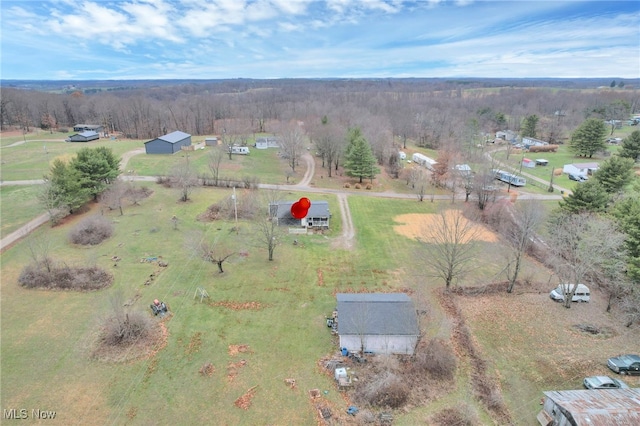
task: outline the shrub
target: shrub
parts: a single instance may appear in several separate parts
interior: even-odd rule
[[[28,265],[23,269],[18,279],[19,284],[26,288],[58,289],[81,290],[95,290],[109,286],[113,280],[113,276],[107,272],[95,266],[87,268],[76,268],[52,266],[46,267],[42,262]]]
[[[441,339],[432,339],[423,352],[416,354],[415,367],[418,371],[426,371],[432,377],[436,379],[453,380],[456,369],[456,359],[455,355],[449,346]]]
[[[354,393],[354,400],[367,405],[375,407],[388,408],[396,409],[405,405],[408,399],[410,391],[409,387],[401,377],[393,373],[384,371],[374,377],[371,377],[366,383],[360,382],[361,383]]]
[[[465,404],[461,405],[463,406],[452,408],[446,408],[435,414],[429,424],[440,426],[473,426],[479,423],[478,422],[477,418],[471,407]]]
[[[105,318],[102,325],[102,333],[100,339],[103,344],[110,346],[126,346],[135,343],[140,339],[148,337],[152,328],[153,324],[149,316],[141,312],[129,312],[121,308],[115,309],[113,313]]]
[[[355,189],[361,189],[361,185],[360,183],[356,183],[354,186]]]
[[[352,186],[348,183],[345,183],[344,186],[344,188],[349,188]]]
[[[110,220],[102,216],[94,215],[83,220],[75,227],[70,231],[69,236],[70,241],[75,244],[88,245],[96,245],[110,237],[113,233],[113,225]]]
[[[369,190],[373,189],[372,188],[372,186],[370,183],[366,185],[366,189]]]

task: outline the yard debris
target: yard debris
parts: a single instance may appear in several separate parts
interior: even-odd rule
[[[211,377],[215,371],[215,367],[214,366],[211,362],[207,362],[200,368],[199,372],[201,375]]]
[[[229,363],[227,368],[228,372],[227,377],[228,381],[231,382],[234,380],[238,373],[238,370],[246,365],[247,361],[243,359],[236,363]]]
[[[324,406],[318,406],[317,409],[319,414],[322,419],[328,419],[330,418],[332,414],[330,409],[328,407]]]
[[[246,410],[250,407],[251,403],[252,400],[255,395],[255,391],[258,386],[258,385],[255,386],[247,390],[242,396],[235,400],[234,405],[235,405],[239,408]]]
[[[308,391],[309,395],[312,400],[320,397],[321,394],[320,393],[319,389],[312,389]]]
[[[295,389],[296,385],[296,380],[292,378],[286,378],[288,379],[284,379],[285,384],[287,384],[291,389]]]
[[[262,304],[258,302],[244,302],[244,303],[224,301],[220,301],[216,302],[206,302],[210,306],[217,307],[219,306],[238,311],[239,310],[259,310],[263,308]]]

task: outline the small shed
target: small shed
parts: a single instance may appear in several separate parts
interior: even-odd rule
[[[217,137],[209,137],[205,138],[205,145],[208,146],[216,146],[220,143],[219,142]]]
[[[291,207],[295,201],[284,201],[270,204],[270,216],[276,220],[278,225],[287,226],[298,226],[306,228],[323,229],[329,229],[331,215],[327,201],[315,201],[311,200],[311,205],[305,218],[299,219],[294,218],[291,214]]]
[[[145,142],[145,150],[147,154],[173,154],[180,151],[182,146],[191,146],[191,135],[180,131],[175,131],[173,132],[149,141]]]
[[[472,170],[470,166],[467,164],[458,164],[460,165],[455,165],[455,170],[462,176],[467,176],[472,174]]]
[[[535,162],[536,165],[541,166],[547,166],[549,163],[549,161],[545,159],[536,159]]]
[[[522,161],[522,166],[524,167],[531,168],[535,168],[536,164],[536,163],[534,160],[526,158],[523,158]]]
[[[337,293],[338,333],[341,348],[346,348],[351,352],[370,352],[378,354],[413,354],[417,343],[419,332],[416,309],[410,297],[404,293]]]
[[[563,166],[563,173],[567,174],[571,174],[583,176],[587,177],[586,176],[591,174],[599,169],[599,164],[594,162],[590,163],[580,163],[568,164]]]
[[[640,388],[633,389],[580,390],[550,391],[543,392],[545,397],[542,410],[536,416],[540,425],[545,426],[555,425],[560,426],[586,425],[599,426],[622,425],[640,425]]]
[[[83,132],[72,135],[68,138],[69,143],[70,142],[88,142],[93,140],[97,140],[99,139],[99,135],[97,132],[93,131],[83,131]]]

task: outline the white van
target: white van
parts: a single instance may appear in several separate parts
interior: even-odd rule
[[[574,284],[560,284],[557,288],[553,289],[550,294],[550,298],[556,301],[565,301],[565,295],[573,291],[575,286]],[[590,293],[589,289],[586,285],[582,284],[578,284],[574,294],[572,298],[572,302],[590,302]]]

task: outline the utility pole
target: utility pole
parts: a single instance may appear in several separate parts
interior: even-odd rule
[[[236,234],[238,234],[238,222],[237,205],[236,188],[234,185],[233,189],[233,193],[232,198],[234,202],[234,206],[235,222]]]

